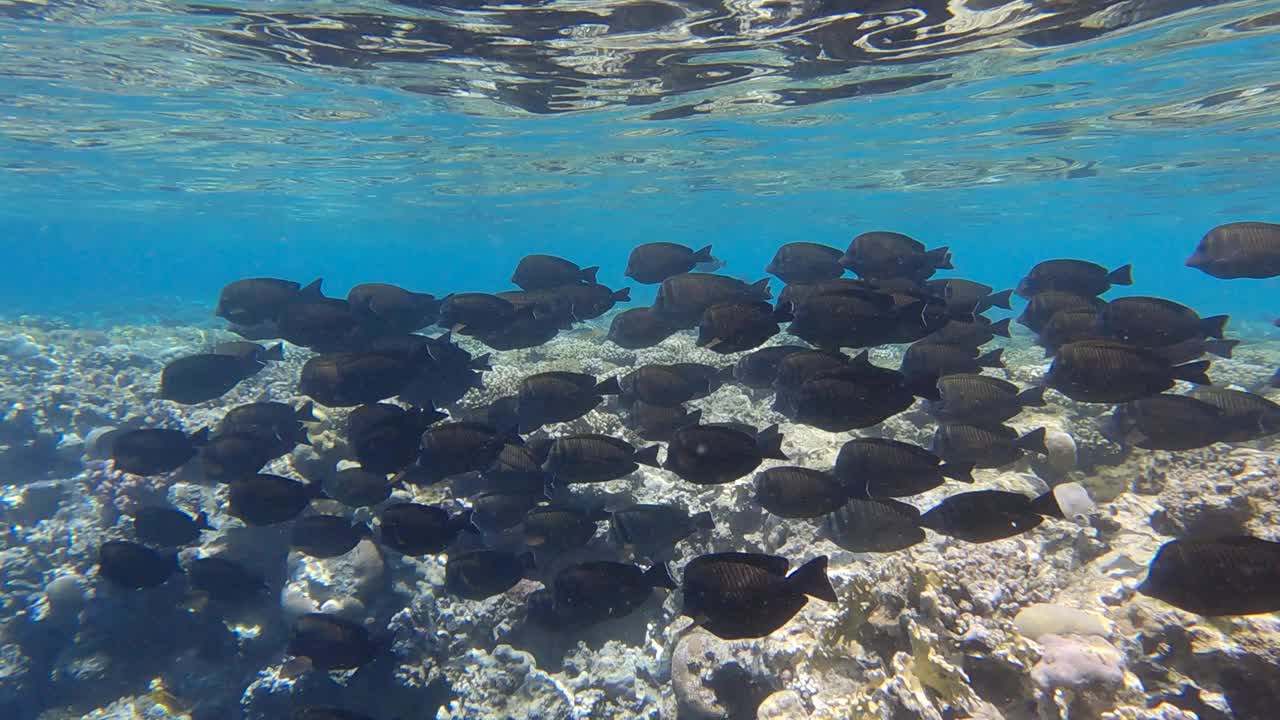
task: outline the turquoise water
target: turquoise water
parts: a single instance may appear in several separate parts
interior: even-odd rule
[[[540,250],[603,266],[602,280],[617,287],[629,247],[655,238],[714,247],[737,276],[756,278],[778,243],[803,239],[842,246],[859,231],[889,228],[954,248],[964,274],[1003,288],[1044,256],[1083,256],[1108,265],[1135,262],[1138,292],[1174,296],[1206,312],[1250,313],[1273,297],[1275,282],[1220,283],[1180,264],[1205,230],[1226,220],[1275,219],[1279,3],[1060,3],[1005,13],[1000,4],[920,38],[848,31],[848,25],[915,17],[880,3],[808,6],[745,6],[724,14],[739,28],[685,38],[678,29],[698,13],[649,32],[548,33],[540,64],[506,62],[499,45],[455,38],[454,50],[378,51],[378,41],[318,30],[275,30],[276,52],[260,49],[263,27],[306,26],[288,8],[340,22],[339,6],[289,3],[238,4],[239,15],[185,3],[6,3],[1,3],[0,232],[9,259],[0,270],[0,302],[23,311],[95,309],[176,297],[205,302],[223,283],[240,276],[323,277],[331,295],[371,278],[432,292],[502,289],[520,255]],[[350,16],[441,17],[490,38],[480,9],[429,12],[395,4],[342,7]],[[578,100],[546,106],[493,89],[495,80],[537,87],[546,79],[572,86]],[[886,78],[914,87],[813,103],[817,90]],[[515,6],[506,12],[531,24],[554,9],[589,11],[591,2]],[[670,49],[668,64],[638,62],[645,42]],[[720,68],[681,87],[679,71],[700,65]],[[842,43],[863,48],[846,62],[829,56]],[[538,34],[509,20],[507,37]]]

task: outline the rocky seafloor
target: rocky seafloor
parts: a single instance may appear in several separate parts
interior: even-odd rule
[[[1011,539],[974,546],[936,535],[909,550],[883,555],[852,554],[817,536],[815,522],[772,517],[752,502],[750,481],[701,488],[649,467],[623,479],[574,491],[609,501],[671,502],[714,513],[717,529],[678,544],[670,565],[677,579],[686,560],[708,551],[743,550],[785,555],[795,563],[828,554],[839,603],[810,602],[793,621],[767,639],[728,642],[694,629],[679,614],[679,593],[661,594],[628,617],[578,631],[551,633],[525,623],[524,598],[541,585],[527,579],[503,596],[477,602],[450,596],[443,589],[445,556],[408,559],[366,541],[346,556],[323,561],[289,552],[284,529],[247,527],[223,513],[225,486],[208,485],[190,468],[153,479],[116,472],[99,445],[103,429],[143,425],[194,428],[216,424],[227,407],[258,400],[297,400],[296,379],[308,352],[290,347],[287,357],[213,402],[183,407],[155,398],[163,363],[232,336],[218,329],[121,325],[91,330],[28,316],[0,324],[0,656],[0,717],[16,720],[66,718],[285,718],[304,703],[343,705],[379,718],[495,719],[790,718],[879,720],[950,719],[1262,720],[1280,717],[1280,619],[1272,615],[1207,620],[1135,592],[1156,547],[1170,538],[1194,534],[1248,533],[1275,540],[1280,523],[1280,438],[1176,453],[1123,449],[1102,437],[1098,423],[1109,407],[1074,403],[1050,391],[1046,407],[1029,409],[1010,424],[1049,429],[1050,456],[997,470],[978,470],[976,486],[1034,493],[1067,480],[1083,483],[1098,504],[1087,517],[1051,522]],[[96,549],[106,539],[126,536],[131,508],[166,501],[189,512],[204,510],[217,530],[194,553],[227,555],[266,575],[275,598],[240,615],[224,618],[191,606],[180,581],[140,594],[110,587],[95,575]],[[513,392],[521,376],[567,368],[607,376],[639,364],[691,360],[724,364],[731,359],[698,349],[686,333],[643,351],[622,351],[589,326],[534,350],[494,353],[494,369],[461,405],[474,407]],[[395,632],[391,654],[357,671],[292,675],[284,669],[286,619],[320,608]],[[767,396],[728,385],[694,404],[708,420],[781,425],[790,464],[827,469],[849,436],[792,424],[770,410]],[[273,472],[322,480],[344,459],[340,410],[318,410],[311,441],[271,466]],[[1215,383],[1260,388],[1280,362],[1280,338],[1259,328],[1228,360],[1214,360]],[[1036,382],[1048,364],[1024,334],[1008,344],[1002,376],[1024,386]],[[935,424],[917,408],[865,433],[927,444]],[[566,428],[616,434],[638,443],[608,404]],[[391,502],[412,499],[463,506],[449,483],[396,491]],[[949,484],[909,501],[925,509],[961,487]],[[603,532],[580,555],[613,556]],[[875,363],[896,367],[897,351],[873,350]]]

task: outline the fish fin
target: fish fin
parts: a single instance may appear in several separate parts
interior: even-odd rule
[[[682,427],[700,424],[702,417],[702,409],[699,408],[687,414],[685,420],[685,424],[680,426]]]
[[[294,411],[294,419],[299,422],[318,422],[313,412],[314,408],[314,401],[308,401],[303,405]]]
[[[1019,404],[1025,407],[1043,407],[1045,404],[1044,396],[1045,388],[1042,386],[1036,386],[1018,393],[1017,398]]]
[[[644,576],[649,583],[651,587],[662,587],[670,590],[674,590],[678,587],[671,577],[668,569],[665,563],[657,563],[644,572]]]
[[[972,463],[944,463],[939,468],[942,475],[947,478],[966,483],[971,484],[975,482],[972,472],[976,466]]]
[[[584,282],[590,284],[596,283],[597,274],[599,270],[599,266],[589,266],[580,270],[580,279]]]
[[[1205,344],[1205,350],[1209,353],[1222,358],[1231,359],[1233,355],[1234,348],[1240,344],[1240,340],[1230,339],[1223,339],[1219,340],[1208,340]]]
[[[924,254],[934,263],[934,268],[939,269],[954,269],[950,249],[946,246],[942,246],[928,251]]]
[[[824,555],[817,557],[798,568],[787,577],[788,585],[793,591],[814,597],[829,602],[837,602],[838,599],[827,575],[828,557]]]
[[[315,298],[323,298],[322,288],[323,278],[318,278],[313,281],[299,290],[298,297]]]
[[[992,323],[989,328],[993,335],[1007,338],[1011,338],[1010,327],[1011,318],[1004,318]]]
[[[606,395],[611,396],[621,395],[622,391],[617,376],[612,376],[600,382],[595,386],[594,391],[596,394],[604,396]]]
[[[1132,265],[1126,264],[1108,273],[1107,278],[1112,285],[1129,286],[1133,285],[1132,272]]]
[[[869,356],[869,350],[864,349],[862,352],[848,360],[849,366],[867,367],[873,365]]]
[[[690,516],[690,520],[693,527],[702,530],[714,530],[716,526],[714,520],[713,514],[709,511],[703,511]]]
[[[769,287],[770,279],[766,277],[751,284],[750,288],[754,294],[758,294],[760,298],[767,300],[772,298],[772,294]]]
[[[277,344],[265,350],[262,356],[264,360],[273,361],[284,361],[284,343],[277,343]]]
[[[712,245],[708,245],[694,252],[694,257],[695,263],[712,262],[716,261],[716,259],[712,254]]]
[[[207,512],[200,511],[195,519],[195,522],[198,529],[205,530],[215,531],[218,529],[210,524],[209,523]]]
[[[207,426],[201,428],[190,435],[189,440],[195,447],[202,447],[208,443],[210,432],[209,428]]]
[[[789,459],[782,449],[783,437],[776,423],[759,432],[756,438],[756,445],[761,457],[785,460]]]
[[[1225,328],[1230,318],[1230,315],[1218,315],[1201,319],[1201,332],[1206,336],[1212,338],[1223,339]]]
[[[1033,430],[1018,438],[1015,443],[1018,448],[1044,455],[1048,455],[1048,449],[1046,445],[1046,433],[1045,428],[1041,427]]]
[[[1172,367],[1172,374],[1175,379],[1183,380],[1194,384],[1207,385],[1213,384],[1207,373],[1211,365],[1210,361],[1199,361],[1176,366]]]
[[[492,370],[491,357],[491,353],[486,353],[472,358],[468,366],[471,370],[483,372]]]
[[[1003,348],[998,348],[979,356],[975,361],[979,367],[1001,368],[1005,367],[1002,358]]]
[[[611,293],[611,298],[617,302],[630,302],[631,300],[629,287],[625,287]]]
[[[991,294],[986,299],[992,306],[1007,310],[1011,310],[1011,299],[1013,292],[1012,288],[1007,290]]]
[[[655,444],[636,451],[632,458],[634,462],[643,465],[656,468],[660,467],[658,460],[658,452],[660,445]]]
[[[1065,516],[1057,502],[1052,488],[1032,500],[1031,506],[1033,511],[1042,516],[1065,519]]]
[[[448,525],[450,532],[455,534],[463,532],[469,532],[475,534],[480,534],[479,529],[473,524],[473,511],[468,509],[449,518]]]

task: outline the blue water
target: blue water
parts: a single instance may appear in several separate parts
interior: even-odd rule
[[[7,261],[0,268],[0,306],[11,312],[105,312],[211,303],[220,285],[243,275],[320,278],[333,296],[359,281],[380,280],[430,292],[503,289],[520,255],[548,251],[603,268],[600,280],[618,287],[629,247],[652,239],[713,246],[735,276],[756,280],[776,245],[802,239],[843,246],[858,232],[890,228],[954,250],[959,274],[1006,288],[1040,258],[1081,256],[1109,266],[1134,263],[1137,293],[1174,297],[1203,311],[1261,320],[1275,313],[1276,281],[1218,281],[1181,265],[1202,234],[1223,221],[1280,219],[1275,206],[1280,95],[1274,2],[1252,2],[1174,12],[1081,42],[1040,49],[992,35],[994,47],[934,56],[886,72],[945,76],[910,89],[791,108],[751,101],[764,77],[663,99],[659,104],[539,115],[497,103],[421,95],[388,86],[387,77],[424,71],[415,66],[362,69],[292,66],[239,55],[196,32],[217,22],[126,7],[0,19],[0,93],[6,100],[0,131],[0,233]],[[662,108],[719,108],[669,120],[651,119]],[[846,72],[855,79],[878,70],[869,64]]]

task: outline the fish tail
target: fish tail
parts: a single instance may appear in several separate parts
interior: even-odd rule
[[[1001,368],[1005,367],[1002,358],[1003,348],[998,348],[980,356],[976,359],[976,363],[981,367]]]
[[[1233,349],[1240,344],[1240,340],[1230,339],[1222,339],[1218,340],[1210,340],[1205,343],[1205,350],[1209,353],[1222,358],[1231,359],[1233,356]]]
[[[1132,265],[1126,264],[1108,273],[1107,278],[1109,282],[1113,285],[1129,286],[1133,284],[1132,273]]]
[[[986,299],[992,306],[1007,310],[1011,310],[1011,299],[1013,292],[1012,288],[1004,291],[991,294]]]
[[[768,300],[772,298],[772,293],[769,286],[770,279],[766,277],[751,284],[750,287],[753,293],[757,294],[762,299]]]
[[[313,412],[314,406],[314,402],[308,401],[294,412],[294,418],[299,422],[316,422],[317,420]]]
[[[1045,405],[1044,394],[1045,390],[1044,386],[1036,386],[1018,393],[1017,398],[1019,404],[1025,407],[1041,407]]]
[[[636,451],[633,457],[633,461],[639,464],[656,468],[660,467],[658,460],[658,451],[661,446],[656,444]]]
[[[696,263],[715,262],[716,258],[712,254],[712,245],[708,245],[695,252],[694,257]]]
[[[1007,338],[1011,338],[1010,329],[1010,318],[1003,318],[1002,320],[992,323],[989,329],[994,335]]]
[[[1042,427],[1031,431],[1018,438],[1015,445],[1021,449],[1043,455],[1048,455],[1048,449],[1046,443],[1046,429]]]
[[[1206,385],[1210,385],[1212,382],[1207,373],[1211,365],[1210,361],[1199,361],[1176,366],[1172,368],[1174,378],[1195,384]]]
[[[621,395],[622,391],[617,376],[612,376],[600,382],[594,387],[594,392],[599,395]]]
[[[284,347],[283,343],[277,343],[277,344],[265,350],[262,356],[264,360],[271,361],[284,361]]]
[[[944,463],[940,468],[941,473],[944,477],[952,479],[957,481],[971,484],[975,482],[972,472],[976,466],[972,463]]]
[[[714,530],[716,526],[714,521],[713,514],[709,511],[705,511],[694,514],[690,518],[691,522],[694,527],[703,530]]]
[[[935,269],[954,269],[950,249],[946,246],[942,246],[928,251],[924,254],[933,261]]]
[[[1219,315],[1201,319],[1201,332],[1206,336],[1212,338],[1222,339],[1225,328],[1230,318],[1230,315]]]
[[[668,569],[665,563],[656,563],[651,568],[644,572],[644,576],[649,583],[651,587],[660,587],[673,590],[678,587],[671,577]]]
[[[762,458],[770,458],[784,460],[789,460],[788,456],[782,451],[782,447],[783,437],[779,430],[778,425],[774,424],[763,430],[757,435],[757,448]]]
[[[483,372],[492,370],[491,359],[491,353],[485,353],[472,359],[469,364],[469,368],[476,371]]]
[[[791,590],[829,602],[837,602],[837,598],[834,590],[827,575],[828,557],[824,555],[817,557],[798,568],[786,578]]]

